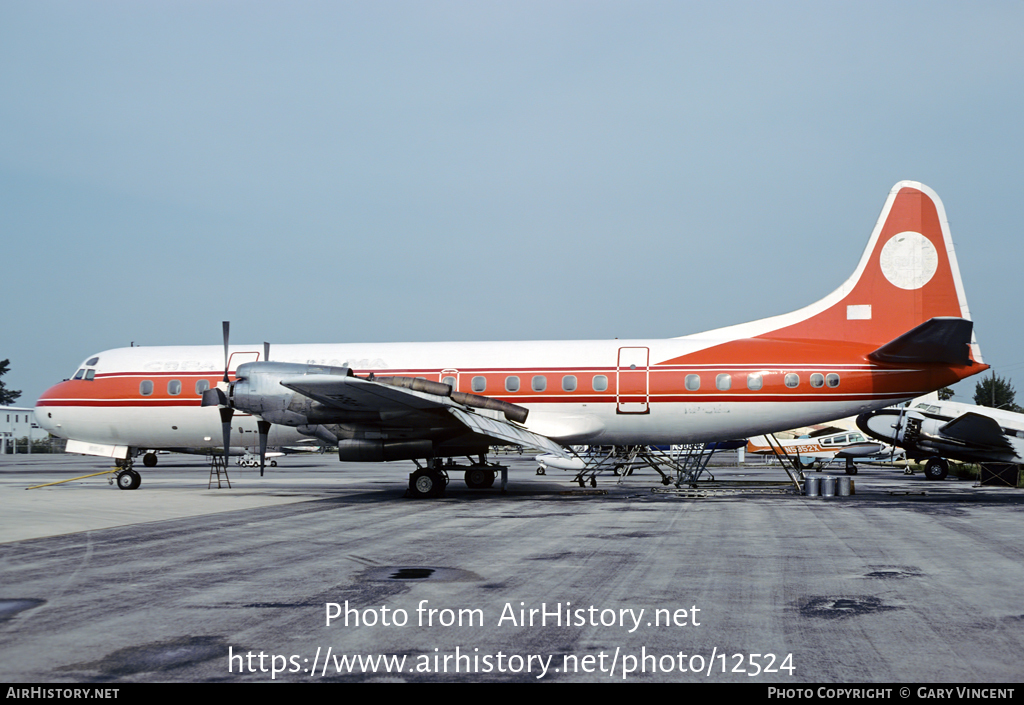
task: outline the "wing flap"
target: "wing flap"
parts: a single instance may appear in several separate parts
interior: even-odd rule
[[[457,419],[476,433],[510,444],[536,448],[563,458],[571,457],[569,453],[561,446],[545,436],[534,433],[524,428],[508,422],[451,406],[448,410]]]

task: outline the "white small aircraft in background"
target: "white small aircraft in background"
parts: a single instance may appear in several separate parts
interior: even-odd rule
[[[746,448],[746,452],[761,455],[786,455],[796,460],[802,468],[807,469],[817,466],[818,471],[834,460],[845,460],[845,473],[852,475],[858,472],[855,461],[870,462],[887,462],[904,457],[904,453],[888,444],[869,440],[858,431],[841,431],[841,432],[815,436],[806,436],[794,439],[774,439],[770,441],[763,435],[749,439]]]
[[[908,409],[879,409],[857,416],[857,426],[870,436],[905,449],[908,456],[918,461],[927,459],[923,475],[929,480],[941,480],[947,476],[949,469],[947,458],[972,463],[1005,463],[1019,465],[1024,464],[1024,414],[986,407],[950,401],[933,401],[919,403]]]
[[[986,370],[976,341],[944,209],[936,193],[918,182],[904,181],[892,187],[855,271],[839,288],[821,300],[792,313],[678,338],[650,340],[471,342],[275,345],[273,362],[267,345],[229,346],[227,323],[222,346],[129,347],[89,355],[71,379],[51,387],[37,401],[36,418],[51,434],[68,439],[67,451],[115,458],[128,465],[138,449],[221,449],[283,447],[314,437],[338,448],[340,461],[415,461],[408,488],[414,497],[434,497],[444,492],[454,457],[477,457],[464,473],[469,487],[489,487],[496,467],[485,462],[491,445],[519,445],[566,457],[565,445],[648,446],[701,443],[748,437],[854,415],[911,399]],[[126,466],[118,476],[119,488],[138,488],[139,472]],[[670,315],[675,303],[646,301],[636,281],[637,305],[656,305]]]

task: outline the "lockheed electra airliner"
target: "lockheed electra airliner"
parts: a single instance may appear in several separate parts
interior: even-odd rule
[[[226,323],[223,346],[124,347],[89,356],[71,378],[45,391],[35,408],[38,422],[54,435],[68,439],[67,452],[119,458],[118,485],[133,490],[140,482],[130,460],[144,449],[238,452],[317,439],[338,448],[341,461],[413,460],[419,468],[409,479],[413,496],[437,496],[447,483],[445,458],[471,457],[465,480],[472,487],[491,486],[495,472],[485,459],[491,445],[517,444],[568,457],[568,445],[647,445],[697,443],[748,437],[855,415],[915,398],[987,369],[977,346],[943,205],[931,188],[906,180],[892,187],[856,270],[840,288],[818,302],[792,313],[678,338],[645,340],[274,345],[272,361],[269,346],[229,345]]]

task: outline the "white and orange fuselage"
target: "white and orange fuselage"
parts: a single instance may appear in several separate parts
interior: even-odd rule
[[[902,182],[892,189],[856,271],[839,289],[811,306],[785,315],[680,338],[651,340],[274,345],[273,361],[349,368],[358,376],[403,376],[450,383],[455,390],[505,401],[530,409],[524,427],[563,444],[642,445],[703,442],[747,437],[854,415],[913,398],[987,369],[972,338],[958,347],[937,339],[935,357],[929,356],[929,333],[891,344],[928,321],[970,318],[942,204],[931,190],[917,182]],[[124,347],[92,355],[73,378],[49,388],[38,401],[36,417],[50,433],[86,444],[122,448],[212,449],[222,447],[218,409],[200,406],[203,389],[216,386],[224,371],[224,351],[220,346]],[[231,447],[255,446],[256,418],[239,409],[231,424]],[[263,361],[262,346],[233,345],[230,349],[230,371],[242,363]],[[292,426],[273,424],[270,445],[289,445],[307,437]]]

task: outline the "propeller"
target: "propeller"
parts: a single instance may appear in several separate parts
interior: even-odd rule
[[[217,406],[221,420],[225,467],[227,464],[229,455],[231,423],[233,417],[234,409],[230,406],[228,397],[223,388],[212,388],[204,391],[202,396],[201,407]],[[224,356],[225,359],[223,381],[225,389],[229,389],[230,380],[228,375],[229,357],[229,329],[230,325],[228,321],[223,321]]]
[[[229,454],[231,423],[234,411],[232,407],[227,403],[227,399],[225,396],[224,403],[219,405],[219,409],[222,427],[225,466],[227,466]],[[222,325],[223,330],[224,352],[224,372],[223,381],[226,387],[229,383],[228,369],[229,365],[229,330],[230,326],[229,321],[224,321]]]
[[[230,325],[228,321],[223,321],[224,358],[225,362],[223,380],[224,389],[216,388],[204,390],[201,406],[217,406],[221,417],[225,465],[229,457],[231,424],[234,412],[228,396],[223,389],[230,390],[229,367],[229,331]],[[269,432],[272,424],[264,419],[257,417],[257,421],[260,449],[260,476],[264,475]],[[264,341],[264,361],[269,360],[270,350],[270,343]]]

